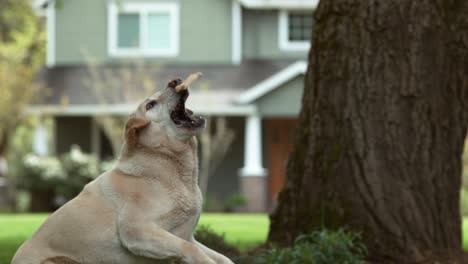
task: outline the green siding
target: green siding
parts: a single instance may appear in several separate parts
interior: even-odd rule
[[[231,63],[231,0],[121,0],[131,2],[179,2],[180,8],[180,47],[178,56],[171,58],[147,58],[148,62],[163,63]],[[108,56],[107,43],[107,0],[64,0],[63,5],[56,10],[56,65],[79,64],[85,64],[90,57],[104,63],[116,63],[130,59],[128,58],[116,58]]]
[[[279,10],[251,10],[243,9],[243,58],[248,59],[307,59],[307,51],[284,51],[279,48]]]
[[[62,5],[56,9],[56,26],[55,30],[56,42],[56,64],[73,64],[85,62],[87,57],[94,57],[100,59],[106,58],[107,50],[107,18],[106,1],[102,0],[64,0]]]
[[[304,77],[305,76],[301,75],[292,80],[287,82],[281,86],[261,97],[255,102],[261,115],[267,117],[273,116],[278,117],[294,117],[298,115],[301,109],[303,89]]]

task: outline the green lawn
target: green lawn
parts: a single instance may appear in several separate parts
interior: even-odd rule
[[[198,225],[206,225],[218,233],[224,233],[227,241],[243,250],[261,243],[266,238],[268,230],[269,222],[268,216],[263,214],[203,214]],[[33,233],[45,219],[48,215],[44,214],[21,214],[17,215],[11,214],[0,215],[0,264],[9,264],[11,259],[19,245]]]
[[[206,225],[211,227],[214,231],[225,234],[226,240],[244,250],[260,243],[265,240],[268,230],[268,226],[269,220],[267,215],[261,214],[203,214],[200,220],[200,225]],[[0,264],[9,264],[12,257],[18,246],[34,232],[47,216],[46,214],[23,214],[17,215],[5,214],[0,216]],[[468,250],[468,218],[465,218],[463,224],[463,244],[465,249]]]

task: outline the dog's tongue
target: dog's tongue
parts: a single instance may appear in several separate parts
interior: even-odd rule
[[[198,79],[202,76],[202,73],[200,72],[196,72],[198,73],[194,73],[188,76],[187,79],[182,82],[182,83],[175,87],[175,91],[178,93],[181,91],[185,90],[189,89],[188,88],[191,84],[192,83]]]

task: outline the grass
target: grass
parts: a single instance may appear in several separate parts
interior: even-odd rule
[[[232,244],[243,250],[253,247],[263,242],[267,235],[269,224],[268,216],[264,214],[203,214],[198,225],[205,225],[209,226],[215,231],[219,233],[224,233],[227,241]],[[30,237],[45,219],[48,216],[45,214],[5,214],[0,216],[0,264],[5,264],[9,263],[16,250],[26,239]],[[468,251],[468,217],[463,220],[463,248]]]
[[[25,240],[30,237],[45,219],[47,215],[43,214],[30,214],[26,215],[0,215],[0,264],[5,264],[10,263],[11,259],[14,254],[16,250],[23,242]]]
[[[202,214],[199,225],[206,225],[210,227],[218,233],[223,234],[224,232],[226,241],[242,250],[244,250],[253,247],[265,241],[267,236],[269,225],[269,219],[267,215],[263,214]]]
[[[224,233],[227,241],[240,249],[244,250],[262,243],[266,238],[269,225],[269,220],[267,215],[263,214],[203,214],[198,225],[205,225],[209,226],[215,231],[219,233]],[[4,214],[0,216],[0,264],[8,264],[19,246],[28,238],[30,237],[46,218],[47,214]]]

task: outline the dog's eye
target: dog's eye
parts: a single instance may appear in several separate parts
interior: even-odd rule
[[[146,105],[146,109],[147,111],[151,109],[156,105],[156,101],[152,101],[150,102]]]

